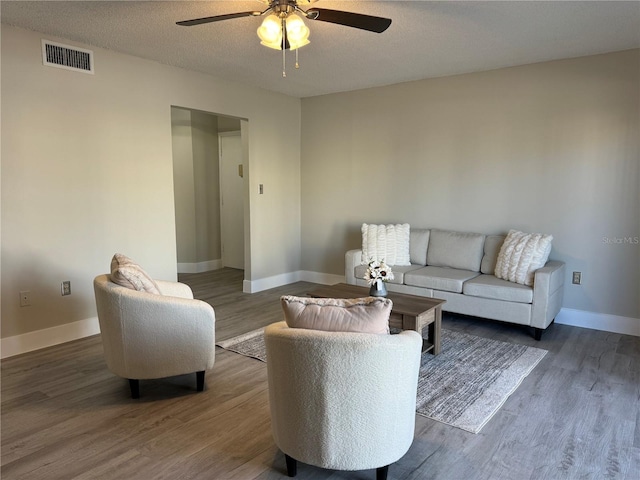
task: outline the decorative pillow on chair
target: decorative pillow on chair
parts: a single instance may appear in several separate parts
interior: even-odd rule
[[[386,298],[371,297],[354,299],[315,298],[291,296],[282,296],[281,301],[286,323],[291,328],[301,328],[328,331],[385,334],[389,334],[389,318],[392,307],[392,301]]]
[[[495,277],[524,285],[533,286],[534,280],[534,272],[545,265],[548,259],[551,249],[552,235],[540,234],[528,234],[515,230],[510,230],[500,250],[496,264],[495,271]]]
[[[390,266],[399,265],[410,265],[410,224],[373,225],[364,223],[361,228],[362,234],[362,263],[367,263],[371,261],[383,261]]]
[[[151,277],[137,264],[128,257],[122,254],[116,253],[113,257],[111,263],[111,273],[110,278],[112,282],[127,288],[154,294],[161,294],[157,285]]]

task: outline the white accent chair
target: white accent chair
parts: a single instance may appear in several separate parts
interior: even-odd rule
[[[215,358],[215,314],[213,308],[205,302],[193,299],[192,290],[186,285],[178,282],[156,281],[162,295],[133,290],[111,282],[109,275],[103,274],[94,278],[94,287],[97,310],[106,362],[109,369],[114,374],[129,380],[132,397],[139,398],[139,380],[162,378],[196,372],[198,392],[204,390],[205,371],[213,367]]]
[[[265,333],[269,395],[273,434],[277,445],[285,455],[288,476],[293,477],[297,472],[297,461],[323,468],[352,471],[356,470],[377,469],[377,480],[386,479],[389,466],[405,455],[412,443],[414,436],[417,383],[421,357],[422,339],[416,331],[404,331],[396,335],[323,331],[299,328],[289,328],[284,321],[267,326]]]

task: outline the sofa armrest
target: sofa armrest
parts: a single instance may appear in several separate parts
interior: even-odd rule
[[[361,249],[354,249],[346,252],[345,257],[345,280],[347,284],[356,285],[355,267],[362,263],[362,253]]]
[[[565,266],[564,262],[556,261],[547,261],[545,266],[537,270],[534,275],[534,287],[531,326],[538,328],[545,329],[553,320],[559,312],[562,306],[564,288],[565,272]]]

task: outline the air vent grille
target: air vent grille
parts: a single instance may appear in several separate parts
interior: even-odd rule
[[[46,40],[42,40],[43,64],[49,66],[71,70],[80,72],[94,74],[93,63],[93,53],[92,51],[53,42]]]

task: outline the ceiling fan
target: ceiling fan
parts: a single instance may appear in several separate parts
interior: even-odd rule
[[[258,29],[257,33],[262,45],[279,50],[283,50],[283,76],[287,76],[284,67],[284,50],[296,50],[297,59],[297,49],[310,43],[308,39],[310,31],[303,21],[301,16],[309,20],[320,21],[346,26],[377,33],[382,33],[389,27],[392,21],[386,18],[337,10],[314,8],[303,10],[300,5],[310,5],[318,0],[257,0],[267,5],[267,8],[262,11],[248,11],[207,17],[176,22],[179,26],[192,26],[250,16],[258,17],[270,12]],[[298,65],[296,60],[296,69]]]

